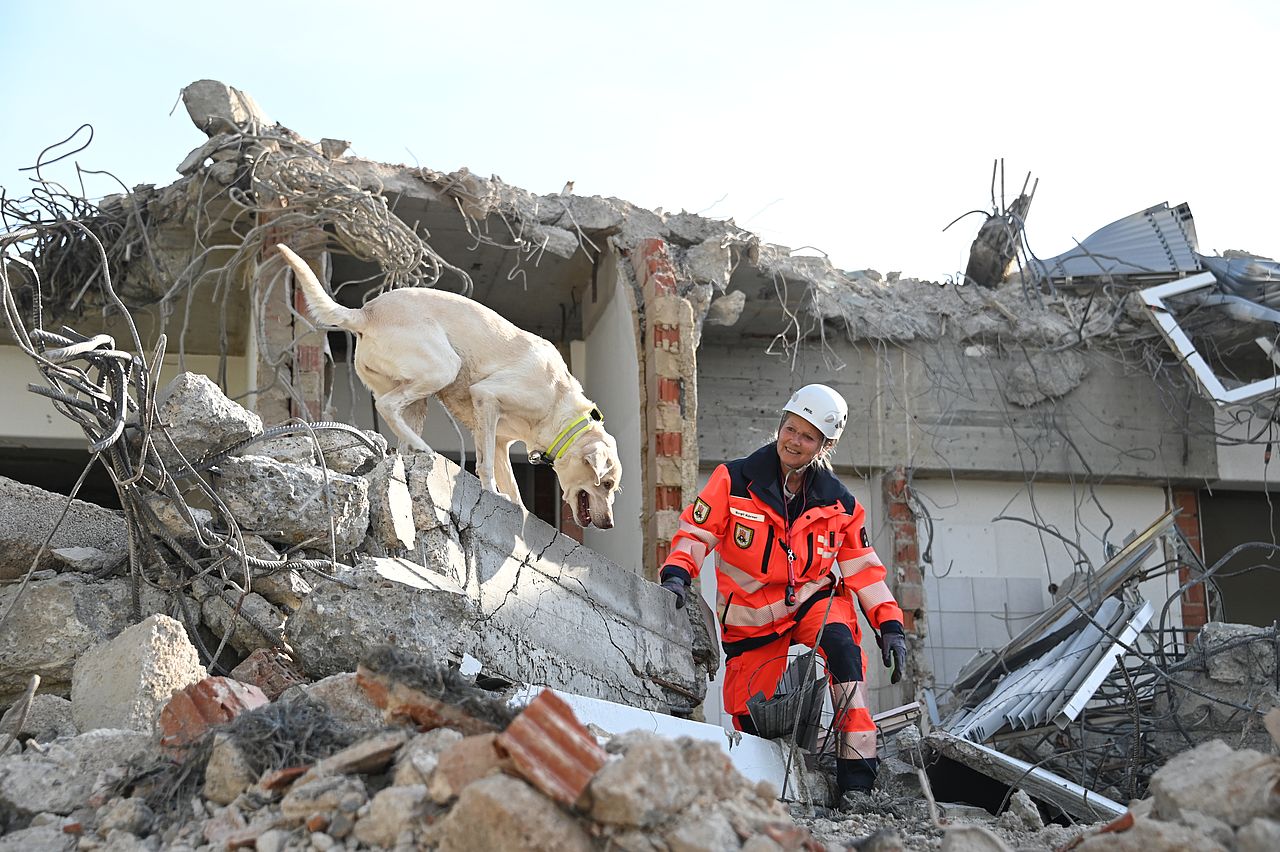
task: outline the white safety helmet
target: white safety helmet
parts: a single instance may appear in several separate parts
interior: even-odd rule
[[[840,437],[847,421],[848,407],[843,397],[830,387],[820,384],[809,384],[797,390],[783,407],[783,411],[798,415],[819,429],[828,440],[835,440]]]

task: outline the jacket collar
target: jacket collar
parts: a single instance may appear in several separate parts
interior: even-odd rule
[[[754,452],[744,460],[742,471],[746,479],[749,490],[781,517],[786,517],[781,480],[781,465],[777,454],[775,442],[770,442]],[[852,511],[853,498],[832,472],[815,464],[806,471],[805,503],[803,509],[825,506],[840,502],[847,502],[846,510]]]

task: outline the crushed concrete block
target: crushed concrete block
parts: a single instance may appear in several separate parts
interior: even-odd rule
[[[338,473],[355,476],[367,474],[386,454],[388,443],[384,436],[370,430],[361,430],[366,438],[374,444],[373,448],[356,436],[345,430],[320,429],[311,434],[303,432],[264,440],[252,445],[252,453],[273,458],[282,462],[304,465],[320,465],[322,455],[324,466]]]
[[[976,825],[957,825],[945,827],[941,849],[945,852],[1013,852],[991,829]]]
[[[0,720],[0,736],[11,734],[19,741],[35,740],[40,743],[46,743],[59,738],[74,736],[79,732],[73,718],[71,701],[56,695],[41,693],[34,695],[26,710],[24,723],[17,727],[17,707],[11,707]]]
[[[425,785],[438,765],[441,753],[452,744],[462,739],[463,735],[455,729],[447,728],[436,728],[416,736],[400,750],[397,755],[392,784],[397,785]]]
[[[689,810],[680,820],[676,827],[665,834],[664,838],[670,849],[691,852],[695,850],[707,850],[738,849],[740,844],[740,839],[728,817],[717,809],[703,808]]]
[[[0,526],[0,581],[17,579],[25,575],[67,503],[67,497],[0,476],[0,516],[5,520]],[[126,523],[119,513],[79,500],[72,500],[70,508],[58,527],[36,569],[70,570],[65,558],[54,555],[53,550],[72,548],[91,548],[106,555],[103,560],[117,565],[128,558],[128,536]]]
[[[196,81],[182,88],[182,100],[189,116],[197,128],[211,136],[224,132],[236,133],[247,127],[261,128],[273,124],[250,95],[240,90],[217,81],[205,79]]]
[[[579,229],[585,232],[594,233],[605,232],[610,233],[618,231],[623,223],[623,211],[608,199],[597,196],[570,196],[565,199],[566,210],[555,224],[561,228],[575,232]]]
[[[539,224],[526,226],[526,230],[523,235],[524,239],[531,245],[553,255],[567,259],[572,258],[582,245],[577,233],[561,227]]]
[[[91,574],[103,574],[123,564],[124,558],[118,553],[111,553],[90,547],[69,547],[54,549],[50,552],[59,565],[55,570]]]
[[[368,847],[388,849],[395,847],[402,834],[414,832],[422,825],[426,814],[427,792],[425,785],[415,784],[388,787],[376,793],[370,801],[368,812],[359,819],[354,828],[354,837]]]
[[[243,595],[231,589],[224,593],[239,606],[235,606],[220,594],[209,591],[206,585],[206,595],[200,601],[201,620],[216,636],[228,635],[228,642],[240,654],[247,655],[258,649],[274,649],[284,645],[283,635],[286,616],[262,596],[253,592]]]
[[[174,692],[203,680],[206,673],[183,625],[169,616],[156,614],[125,630],[108,642],[89,649],[74,665],[71,696],[73,715],[77,726],[82,732],[103,728],[134,730],[150,733],[154,731],[162,710]]]
[[[21,605],[13,608],[9,616],[0,626],[0,705],[9,705],[20,696],[32,674],[40,674],[42,691],[63,695],[69,695],[74,664],[84,651],[115,636],[131,624],[132,595],[129,581],[120,578],[91,583],[83,574],[64,574],[48,579],[29,582],[22,596]],[[164,596],[144,585],[143,613],[164,611],[168,606]],[[0,586],[0,612],[7,612],[19,586]]]
[[[1236,852],[1272,852],[1280,848],[1280,822],[1274,819],[1256,818],[1238,830],[1235,836]]]
[[[165,425],[167,433],[187,461],[193,463],[212,452],[222,450],[262,433],[263,425],[260,417],[226,397],[211,379],[201,374],[185,372],[175,377],[156,395],[156,412],[159,422]],[[155,446],[162,460],[176,472],[181,461],[163,435],[156,437]]]
[[[135,835],[145,834],[155,822],[156,815],[143,799],[136,797],[127,797],[114,800],[103,806],[96,827],[97,832],[106,837],[113,831],[122,831]]]
[[[374,705],[365,692],[359,687],[356,674],[350,671],[331,675],[313,683],[300,685],[286,690],[278,699],[283,702],[311,700],[324,705],[336,721],[358,730],[376,730],[385,725],[381,709]]]
[[[588,834],[572,817],[521,780],[500,774],[484,778],[466,787],[449,813],[427,831],[426,840],[437,842],[440,852],[487,852],[498,849],[553,849],[559,852],[589,852],[594,846]]]
[[[1151,777],[1150,790],[1154,799],[1154,817],[1171,822],[1183,821],[1188,812],[1195,811],[1220,820],[1237,829],[1257,817],[1271,817],[1280,811],[1280,758],[1249,750],[1235,751],[1219,740],[1213,740],[1175,756]]]
[[[337,775],[380,773],[389,766],[399,749],[408,741],[410,734],[402,728],[374,734],[321,760],[314,765],[298,780],[298,784],[305,784],[316,778]]]
[[[440,752],[437,764],[428,781],[427,790],[432,800],[439,804],[445,804],[458,796],[464,788],[476,781],[499,771],[504,763],[496,745],[496,734],[488,733],[468,736],[449,745]]]
[[[737,323],[745,306],[746,295],[743,291],[735,290],[713,300],[707,310],[704,322],[711,325],[722,326],[732,326]]]
[[[57,824],[43,824],[11,832],[0,836],[0,852],[70,852],[78,847],[76,836],[65,832]]]
[[[1080,385],[1088,370],[1087,363],[1081,354],[1073,350],[1047,352],[1031,352],[1027,357],[1019,354],[1010,358],[1007,362],[1006,381],[1002,389],[1006,399],[1019,406],[1029,407],[1039,402],[1064,396]]]
[[[281,815],[288,821],[299,824],[316,815],[331,815],[341,811],[352,813],[369,800],[363,779],[341,775],[321,777],[304,784],[295,784],[280,802]]]
[[[665,821],[687,806],[701,802],[714,802],[730,798],[737,789],[750,786],[733,767],[728,757],[713,743],[682,739],[674,742],[654,735],[635,732],[614,740],[625,751],[620,759],[605,764],[592,780],[589,789],[591,798],[590,815],[601,823],[631,828],[650,828]]]
[[[0,759],[0,833],[25,827],[35,815],[45,813],[65,815],[85,806],[100,783],[109,783],[110,770],[118,770],[156,757],[152,736],[140,732],[100,729],[49,744],[43,751],[27,751],[20,755]]]
[[[1009,801],[1006,813],[1021,829],[1034,832],[1043,829],[1045,825],[1043,818],[1036,804],[1026,792],[1021,790],[1015,790]]]
[[[180,754],[183,747],[200,739],[209,728],[227,723],[242,713],[269,703],[259,688],[225,677],[212,675],[175,693],[161,711],[158,727],[161,733],[160,744]]]
[[[203,797],[220,805],[228,805],[256,782],[258,775],[253,769],[241,746],[227,734],[219,734],[215,738],[205,769],[205,781],[202,791]]]
[[[729,248],[722,239],[714,238],[699,243],[689,248],[685,254],[684,261],[689,275],[694,281],[712,285],[718,292],[724,292],[728,285],[732,267],[732,255]]]
[[[208,530],[212,522],[212,513],[206,509],[189,508],[191,523],[181,512],[173,500],[163,494],[147,494],[145,500],[163,529],[170,535],[179,540],[188,540],[194,537],[193,523],[202,530]]]
[[[313,547],[327,549],[330,537],[330,518],[332,514],[338,557],[350,553],[364,540],[369,520],[368,484],[364,479],[331,472],[326,475],[320,467],[284,463],[262,456],[249,455],[228,458],[218,464],[214,478],[215,488],[233,516],[244,528],[270,541],[291,545],[310,543]]]
[[[368,483],[369,507],[369,533],[384,550],[392,552],[414,549],[415,544],[415,526],[413,512],[413,499],[409,492],[403,457],[397,453],[381,461],[364,477]]]
[[[1090,835],[1073,848],[1077,852],[1151,852],[1155,850],[1195,850],[1199,852],[1227,852],[1225,848],[1200,832],[1175,822],[1167,822],[1143,816],[1126,816],[1102,829],[1100,833]]]

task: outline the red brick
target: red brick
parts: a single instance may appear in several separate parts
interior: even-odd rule
[[[923,585],[923,576],[918,564],[919,563],[898,566],[900,579],[900,582],[908,584]]]
[[[660,348],[670,350],[679,350],[680,336],[679,329],[674,326],[662,324],[656,324],[653,329],[653,344],[655,348]]]
[[[241,682],[260,688],[269,700],[274,700],[288,688],[303,683],[305,679],[293,661],[281,652],[262,648],[254,650],[240,665],[231,671],[231,676]]]
[[[655,435],[655,448],[656,454],[660,457],[679,457],[682,453],[682,435],[678,432],[660,432]]]
[[[657,565],[661,568],[665,563],[667,557],[670,551],[670,540],[659,540],[656,545]]]
[[[681,394],[681,380],[669,378],[658,378],[658,397],[660,401],[667,402],[679,402]]]
[[[896,592],[895,596],[900,607],[905,610],[915,610],[923,608],[924,604],[923,587],[917,584],[907,583],[899,583]]]
[[[546,795],[562,804],[572,806],[606,760],[606,753],[597,743],[594,737],[576,717],[568,704],[551,690],[543,690],[498,737],[498,745],[511,759],[518,772]]]
[[[659,510],[679,510],[683,508],[682,501],[682,489],[678,486],[658,486],[655,491],[656,508]]]
[[[903,613],[903,622],[904,630],[909,633],[916,633],[917,631],[915,615],[913,611],[905,610]]]
[[[916,565],[919,561],[919,556],[918,545],[913,541],[899,541],[894,548],[894,562],[896,566],[911,565]]]
[[[226,677],[209,677],[175,693],[160,713],[161,745],[181,752],[182,748],[200,738],[210,727],[228,722],[244,711],[268,704],[268,699],[260,688]]]
[[[909,504],[899,501],[890,503],[888,507],[888,515],[891,521],[902,522],[914,521],[914,516]]]
[[[431,776],[428,787],[432,799],[438,803],[443,804],[457,796],[464,787],[481,778],[501,770],[504,758],[497,747],[497,736],[494,732],[466,737],[451,744],[441,752],[437,765]]]

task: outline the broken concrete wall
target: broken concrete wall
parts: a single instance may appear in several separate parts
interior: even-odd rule
[[[701,702],[706,680],[693,664],[688,620],[658,586],[600,557],[499,496],[481,489],[476,478],[435,454],[412,454],[404,459],[420,546],[414,555],[420,564],[436,566],[419,572],[416,589],[367,574],[358,577],[355,591],[323,583],[290,619],[286,634],[314,676],[352,669],[361,649],[371,641],[393,640],[402,646],[458,658],[467,653],[481,661],[487,673],[519,682],[541,684],[650,709],[690,708]],[[454,552],[454,559],[432,559],[441,550]]]
[[[1111,353],[1080,352],[1085,368],[1070,371],[1080,382],[1070,389],[1064,372],[1037,386],[1031,367],[1043,361],[1022,351],[947,342],[919,342],[902,346],[875,346],[828,339],[832,354],[848,365],[837,372],[827,367],[816,344],[798,356],[793,373],[790,359],[763,357],[769,340],[754,338],[729,344],[705,341],[698,354],[698,380],[703,402],[698,435],[703,465],[736,457],[765,442],[777,427],[777,413],[791,390],[809,382],[828,382],[850,401],[850,421],[839,447],[837,464],[879,469],[905,463],[917,471],[1021,478],[1030,470],[1038,476],[1147,480],[1158,470],[1161,480],[1212,480],[1217,476],[1212,407],[1197,397],[1173,396],[1146,372],[1126,369]],[[1009,393],[1050,395],[1029,408],[1007,399]],[[751,344],[760,357],[743,357]]]

